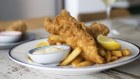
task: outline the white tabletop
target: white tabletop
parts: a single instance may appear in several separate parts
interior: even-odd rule
[[[96,73],[88,75],[79,75],[75,76],[65,75],[59,75],[49,74],[47,71],[35,69],[26,67],[18,64],[10,60],[8,56],[8,51],[10,50],[0,50],[0,79],[140,79],[140,59],[137,60],[131,63],[127,64],[126,65],[111,69],[103,71],[103,72]],[[127,33],[117,35],[115,35],[112,37],[123,39],[134,43],[140,46],[140,39],[139,34],[140,36],[140,30],[134,31],[130,31],[135,29],[132,27],[139,26],[140,26],[139,24],[136,25],[135,21],[137,21],[139,16],[137,18],[137,16],[135,17],[129,17],[122,19],[118,19],[112,20],[112,24],[115,28],[115,26],[120,27],[116,29],[118,30],[122,33],[122,31],[126,31],[126,29],[129,30],[129,32]],[[31,31],[36,34],[36,39],[40,38],[44,38],[47,37],[48,33],[44,32],[46,31],[42,29],[38,29],[38,30]],[[130,25],[128,25],[124,22],[121,20],[127,21],[125,20],[130,21],[129,24]],[[100,21],[98,22],[106,23],[106,21],[104,20]],[[122,27],[125,26],[129,26],[130,27],[129,29]],[[135,23],[130,23],[130,22],[134,21],[133,22]],[[128,35],[126,34],[131,33]]]

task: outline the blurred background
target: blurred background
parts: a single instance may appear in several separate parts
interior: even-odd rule
[[[60,11],[62,9],[67,9],[71,14],[73,16],[77,19],[84,22],[95,20],[104,19],[106,18],[106,12],[105,14],[106,9],[106,5],[104,4],[103,0],[0,0],[0,19],[1,21],[10,20],[29,19],[27,18],[38,18],[48,16],[53,17],[57,15]],[[116,18],[120,17],[133,15],[140,14],[140,0],[117,0],[113,5],[112,3],[111,18]]]

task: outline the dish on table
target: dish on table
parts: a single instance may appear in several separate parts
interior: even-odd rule
[[[84,23],[78,21],[73,17],[72,17],[68,11],[64,10],[62,10],[59,15],[56,16],[53,20],[50,18],[45,18],[44,23],[45,30],[52,34],[49,36],[48,37],[48,41],[50,44],[51,45],[57,45],[57,43],[61,44],[65,44],[70,46],[72,50],[72,52],[58,65],[63,66],[69,66],[70,64],[74,67],[80,67],[94,65],[99,64],[103,64],[111,62],[116,60],[122,57],[131,55],[131,51],[127,48],[121,48],[121,45],[115,40],[106,36],[108,35],[110,31],[108,27],[105,25],[100,23],[94,22],[89,26],[87,28],[84,24]]]
[[[32,40],[35,38],[35,35],[31,33],[28,33],[27,30],[27,26],[25,22],[21,21],[16,21],[10,24],[10,25],[5,28],[0,28],[0,49],[7,49],[12,48],[12,47],[22,43],[25,42]]]
[[[79,22],[74,18],[70,15],[70,13],[65,10],[62,10],[61,13],[52,20],[49,18],[45,18],[44,24],[45,28],[48,32],[52,34],[48,38],[48,40],[46,39],[35,40],[30,42],[24,43],[18,46],[17,46],[10,50],[9,55],[12,60],[22,65],[35,68],[46,70],[50,73],[59,74],[75,75],[82,74],[86,74],[98,72],[104,70],[122,65],[133,61],[138,58],[139,54],[139,48],[135,45],[128,42],[122,40],[114,39],[107,37],[110,31],[108,27],[100,23],[92,23],[89,27],[85,27],[84,23]],[[41,64],[33,62],[30,56],[30,60],[28,56],[28,54],[29,50],[33,49],[39,46],[43,46],[44,43],[40,43],[36,47],[36,44],[41,41],[48,41],[48,42],[44,44],[49,45],[51,45],[47,47],[51,47],[53,45],[66,45],[70,46],[72,52],[63,60],[59,63],[55,63],[51,64],[45,63]],[[73,65],[73,62],[77,62],[75,63]],[[56,53],[51,53],[54,54]],[[49,56],[48,59],[49,61]]]
[[[31,60],[37,63],[44,64],[48,64],[59,63],[67,57],[70,51],[70,47],[66,45],[56,45],[58,46],[54,45],[52,46],[45,46],[37,48],[32,49],[28,52],[30,60]]]
[[[22,65],[34,68],[46,70],[48,71],[48,73],[60,74],[73,75],[86,74],[98,72],[104,70],[122,65],[126,64],[133,61],[138,58],[139,54],[139,47],[133,44],[126,41],[115,39],[115,40],[108,37],[107,36],[110,31],[108,27],[102,24],[98,23],[92,23],[90,27],[85,27],[84,23],[79,22],[74,18],[70,15],[70,13],[65,10],[62,10],[60,14],[53,21],[49,18],[45,18],[44,25],[46,30],[52,34],[52,35],[48,37],[48,40],[46,39],[35,40],[30,42],[27,42],[17,46],[10,50],[9,55],[10,58],[14,61]],[[58,63],[57,62],[52,64],[50,63],[35,63],[30,55],[29,51],[35,48],[36,50],[36,44],[41,41],[47,41],[49,42],[45,44],[50,46],[47,47],[51,47],[51,45],[54,45],[62,44],[70,46],[72,51],[62,62]],[[78,58],[79,56],[82,60],[76,65],[71,64],[72,62]],[[103,53],[100,53],[101,49],[104,50],[104,56]],[[111,61],[111,58],[112,60],[114,55],[115,59]],[[123,51],[126,47],[128,50]],[[42,46],[42,43],[38,45],[38,46]],[[29,55],[30,57],[32,59],[29,59]],[[51,53],[54,54],[56,53]],[[49,56],[48,59],[49,61]]]
[[[108,69],[123,65],[131,62],[135,60],[140,56],[140,55],[139,51],[140,53],[139,47],[134,44],[130,43],[129,42],[117,39],[115,40],[117,41],[121,44],[122,48],[126,48],[130,49],[131,53],[132,52],[130,56],[124,57],[121,58],[112,62],[107,63],[103,64],[98,64],[90,66],[83,67],[77,68],[70,66],[59,66],[55,64],[40,64],[32,62],[29,62],[28,59],[28,54],[29,50],[34,49],[37,43],[39,43],[41,41],[47,41],[47,39],[38,39],[40,40],[36,40],[24,43],[17,46],[13,48],[9,51],[9,55],[10,59],[19,64],[29,67],[33,68],[40,69],[48,71],[48,73],[68,75],[76,75],[87,74],[94,73]]]
[[[28,33],[28,32],[24,34],[23,35],[19,40],[19,41],[12,43],[0,43],[0,49],[9,49],[17,45],[25,42],[30,41],[35,39],[35,35],[32,33]]]
[[[22,35],[22,33],[18,31],[3,31],[5,32],[0,32],[0,43],[10,43],[18,41],[21,37]]]

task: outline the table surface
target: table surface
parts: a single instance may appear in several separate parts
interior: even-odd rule
[[[30,68],[20,65],[10,60],[8,56],[8,51],[10,50],[0,50],[0,79],[140,79],[140,59],[138,59],[135,61],[131,63],[115,68],[114,68],[97,73],[95,73],[88,75],[71,76],[67,75],[59,75],[49,74],[47,71]],[[130,16],[130,17],[115,19],[111,21],[113,27],[116,29],[121,33],[117,35],[112,35],[113,37],[123,39],[134,43],[140,46],[140,36],[139,38],[140,33],[139,30],[135,29],[134,27],[140,26],[138,20],[140,20],[140,16]],[[43,38],[47,37],[48,33],[43,29],[43,18],[39,19],[24,20],[27,24],[29,29],[28,31],[33,33],[36,34],[36,39]],[[13,21],[4,22],[0,21],[0,26],[6,26],[13,22]],[[102,21],[97,21],[106,24],[110,24],[109,22],[105,20],[100,20]],[[89,25],[91,22],[85,24]],[[128,28],[124,27],[127,26],[128,26]]]

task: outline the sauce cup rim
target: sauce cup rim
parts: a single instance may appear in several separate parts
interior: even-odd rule
[[[28,54],[29,53],[31,55],[45,55],[59,53],[57,52],[44,54],[34,54],[32,53],[38,50],[47,48],[52,47],[57,47],[62,46],[67,47],[61,51],[63,51],[70,50],[70,47],[67,45],[52,45],[50,46],[45,46],[36,48],[29,50]],[[60,51],[59,51],[60,54],[62,52]],[[66,52],[65,51],[65,53],[66,53]]]

